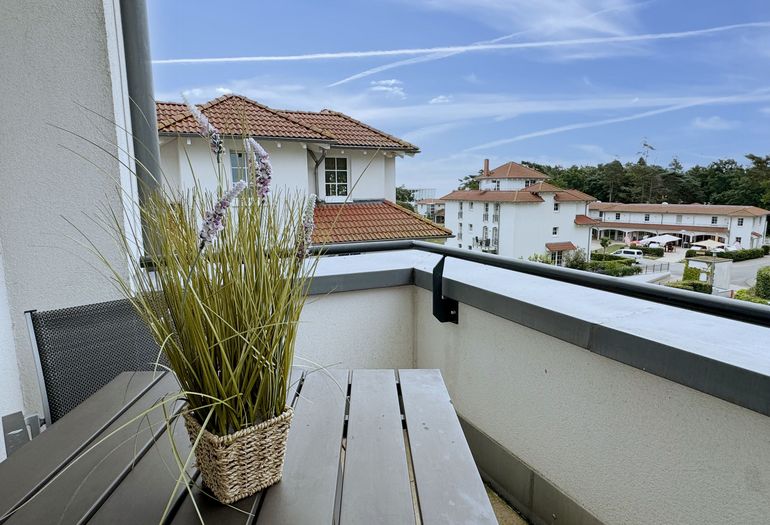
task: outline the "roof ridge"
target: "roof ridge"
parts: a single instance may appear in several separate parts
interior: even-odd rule
[[[344,113],[324,108],[319,113],[333,114],[339,116],[364,127],[389,139],[410,149],[419,151],[419,148],[415,145],[371,126],[348,115]]]
[[[299,119],[286,115],[281,114],[280,112],[240,94],[228,93],[202,104],[196,104],[200,111],[202,112],[210,108],[223,102],[234,98],[255,106],[290,122],[303,127],[330,139],[336,141],[336,137],[327,131],[316,128]],[[161,131],[165,128],[183,120],[191,115],[191,111],[187,110],[174,117],[166,120],[159,123],[158,130]]]
[[[444,226],[438,224],[415,212],[401,206],[388,200],[389,199],[384,199],[382,202],[408,214],[413,216],[430,225],[438,228],[446,232],[451,235],[452,231]]]

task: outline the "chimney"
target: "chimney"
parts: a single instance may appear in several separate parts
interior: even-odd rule
[[[488,176],[489,174],[489,159],[484,159],[483,168],[483,176]]]

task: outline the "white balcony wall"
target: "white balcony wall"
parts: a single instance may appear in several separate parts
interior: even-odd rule
[[[765,523],[770,510],[770,417],[611,359],[542,332],[461,303],[459,324],[440,323],[432,317],[432,293],[413,286],[338,293],[312,298],[304,314],[297,351],[325,364],[335,362],[344,367],[414,366],[440,369],[459,414],[604,523],[629,525],[655,523],[699,524],[708,523]],[[449,259],[445,273],[448,278],[494,291],[571,318],[630,332],[638,336],[717,359],[723,357],[736,366],[748,366],[753,355],[761,355],[764,328],[514,272]],[[364,264],[385,254],[336,258],[343,275],[349,272],[348,263],[365,270]],[[419,261],[410,252],[411,264],[427,271],[439,258],[422,254]],[[725,340],[742,352],[726,351]],[[372,263],[371,271],[383,271],[384,265]]]
[[[302,312],[295,350],[295,364],[305,367],[315,368],[319,365],[326,367],[342,366],[348,368],[414,368],[413,342],[414,330],[412,302],[412,286],[400,287],[311,296]]]

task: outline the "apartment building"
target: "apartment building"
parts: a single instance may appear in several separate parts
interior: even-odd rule
[[[511,161],[490,171],[489,161],[485,159],[482,174],[478,176],[479,190],[456,190],[441,198],[445,203],[445,225],[455,233],[455,238],[447,241],[447,245],[517,258],[527,258],[534,254],[548,253],[556,264],[561,265],[565,253],[579,249],[590,251],[591,226],[599,222],[588,217],[588,204],[596,199],[591,196],[576,190],[564,189],[546,182],[546,175],[526,166]]]

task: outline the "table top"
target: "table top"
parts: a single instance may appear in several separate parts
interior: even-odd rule
[[[160,408],[147,411],[161,400],[178,394],[179,388],[173,373],[125,372],[0,464],[0,523],[158,523],[166,515],[165,523],[267,523],[271,524],[364,523],[405,523],[448,524],[497,522],[439,370],[328,370],[305,372],[295,369],[287,402],[295,411],[288,438],[283,480],[277,484],[230,506],[220,504],[202,488],[199,474],[193,465],[187,470],[191,480],[178,482],[181,468],[191,451],[189,439],[178,415],[183,402],[169,401],[166,416]]]

